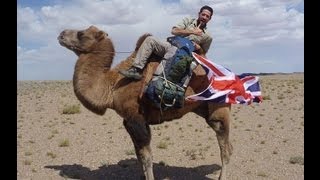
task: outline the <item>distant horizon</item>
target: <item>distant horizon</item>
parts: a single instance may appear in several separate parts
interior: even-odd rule
[[[260,76],[269,75],[280,75],[284,74],[282,75],[295,74],[304,74],[304,72],[279,72],[271,73],[265,72],[261,72],[259,73],[240,73],[243,74],[248,74]],[[74,79],[42,79],[34,80],[30,79],[26,80],[18,80],[17,78],[17,82],[20,81],[71,81]],[[241,74],[236,74],[239,75]]]

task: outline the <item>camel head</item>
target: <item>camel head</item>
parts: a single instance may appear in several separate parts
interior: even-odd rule
[[[58,40],[60,44],[61,45],[76,53],[78,56],[83,53],[85,53],[102,50],[103,49],[99,48],[101,46],[97,46],[97,42],[107,38],[108,34],[103,31],[99,30],[98,28],[94,26],[90,26],[90,27],[84,30],[75,30],[67,29],[61,32],[59,36],[58,35]]]

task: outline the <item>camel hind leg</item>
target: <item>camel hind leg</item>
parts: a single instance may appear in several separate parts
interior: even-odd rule
[[[225,180],[226,178],[226,172],[227,164],[229,163],[230,157],[232,153],[232,146],[229,140],[230,120],[230,105],[222,104],[223,105],[212,104],[208,104],[209,115],[206,121],[208,124],[216,133],[217,138],[220,149],[220,153],[222,166],[221,169],[220,173],[219,180]]]
[[[152,153],[150,145],[151,138],[151,134],[149,125],[143,121],[128,120],[124,120],[123,123],[133,142],[135,149],[136,155],[140,165],[142,166],[142,169],[144,174],[144,178],[147,180],[154,180],[153,170]]]

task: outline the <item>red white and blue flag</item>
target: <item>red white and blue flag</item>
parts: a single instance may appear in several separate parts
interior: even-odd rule
[[[187,100],[191,100],[195,101],[200,100],[204,100],[219,103],[244,104],[248,105],[252,103],[252,102],[261,103],[262,99],[258,77],[244,74],[236,75],[232,72],[226,68],[218,64],[212,62],[193,52],[192,54],[199,64],[203,67],[206,72],[209,82],[209,86],[202,92],[186,97]]]

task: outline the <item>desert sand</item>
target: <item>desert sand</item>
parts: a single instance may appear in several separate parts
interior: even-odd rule
[[[94,180],[139,179],[141,174],[136,158],[131,140],[123,126],[121,117],[109,108],[104,116],[94,114],[82,106],[74,95],[71,81],[17,81],[17,180],[45,180],[79,179]],[[233,146],[233,154],[227,170],[227,178],[231,180],[257,180],[261,179],[282,180],[304,180],[304,74],[300,73],[259,76],[264,100],[261,104],[237,105],[232,105],[230,140]],[[220,152],[214,132],[206,123],[204,119],[190,112],[180,119],[158,125],[151,126],[152,136],[151,146],[153,151],[154,173],[156,179],[191,179],[217,179],[221,165]],[[73,106],[74,113],[68,107]]]

